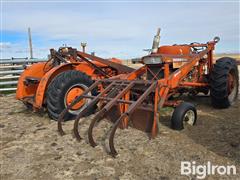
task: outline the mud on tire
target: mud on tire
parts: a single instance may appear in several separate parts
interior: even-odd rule
[[[210,90],[211,102],[214,108],[228,108],[236,99],[238,94],[239,78],[238,70],[236,60],[233,59],[228,57],[225,57],[218,59],[214,66],[210,76]]]
[[[72,86],[79,85],[87,88],[88,87],[93,83],[92,79],[84,73],[79,71],[74,70],[70,70],[61,73],[56,76],[51,82],[48,87],[46,97],[46,101],[48,114],[51,119],[57,120],[60,114],[66,107],[66,99],[65,101],[66,94]],[[77,115],[74,113],[68,112],[64,118],[65,120],[72,119]],[[91,109],[87,115],[91,114],[95,111],[96,107],[95,107]],[[98,91],[94,90],[90,93],[93,95],[96,95]]]

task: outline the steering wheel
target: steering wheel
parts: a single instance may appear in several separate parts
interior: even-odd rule
[[[193,51],[197,53],[200,51],[204,50],[204,47],[196,47],[192,46]],[[197,44],[198,45],[202,43],[197,42],[193,42],[189,44],[192,45]]]

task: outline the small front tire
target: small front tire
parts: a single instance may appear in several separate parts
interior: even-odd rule
[[[195,125],[197,118],[197,113],[196,109],[193,104],[185,102],[184,102],[175,108],[175,109],[172,116],[171,121],[171,125],[172,129],[177,130],[182,130],[187,125],[191,125],[191,126]]]

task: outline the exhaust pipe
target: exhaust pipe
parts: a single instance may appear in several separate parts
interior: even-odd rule
[[[82,41],[81,45],[83,54],[84,53],[85,53],[86,48],[87,44],[88,43],[83,43]]]
[[[152,48],[152,53],[157,53],[160,41],[160,30],[162,29],[158,28],[157,30],[157,34],[154,36]]]

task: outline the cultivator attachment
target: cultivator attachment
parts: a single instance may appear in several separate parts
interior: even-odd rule
[[[207,42],[206,44],[194,43],[187,45],[159,46],[160,34],[159,36],[159,29],[157,34],[154,38],[153,46],[150,54],[141,58],[141,60],[144,65],[138,69],[127,74],[115,76],[109,79],[102,79],[95,82],[72,102],[61,114],[58,120],[58,129],[60,134],[63,135],[62,123],[66,114],[75,104],[80,103],[84,105],[80,112],[76,117],[73,129],[74,136],[79,140],[81,139],[78,126],[80,121],[85,115],[89,114],[94,107],[98,104],[100,109],[95,115],[90,124],[88,131],[88,137],[90,145],[94,147],[96,143],[93,136],[94,127],[104,119],[106,119],[113,123],[108,135],[109,145],[109,151],[112,156],[116,156],[117,152],[114,146],[114,138],[117,128],[125,129],[129,126],[145,132],[152,138],[156,136],[159,130],[159,125],[160,109],[163,107],[177,107],[174,111],[171,120],[171,127],[176,130],[180,130],[184,128],[185,124],[194,125],[197,118],[197,114],[194,105],[188,103],[184,103],[180,100],[174,98],[174,94],[179,94],[195,92],[208,92],[209,88],[208,78],[210,73],[213,68],[213,62],[212,55],[215,44],[220,40],[217,36],[211,41]],[[94,89],[99,89],[99,94],[94,97],[91,93]],[[232,92],[236,99],[237,91]],[[234,60],[228,60],[230,65]],[[233,75],[230,73],[230,77]]]
[[[75,104],[79,102],[84,99],[91,99],[88,104],[86,104],[84,108],[77,116],[74,123],[73,133],[77,140],[81,139],[79,132],[79,122],[84,115],[94,106],[99,103],[101,108],[100,109],[92,120],[89,127],[88,132],[88,136],[89,142],[92,147],[96,146],[96,143],[93,137],[93,129],[101,120],[105,118],[114,124],[113,125],[110,131],[109,140],[109,144],[110,154],[115,157],[117,153],[114,147],[114,136],[116,131],[118,127],[122,129],[127,128],[130,124],[130,126],[143,131],[147,133],[151,137],[155,137],[158,131],[158,128],[156,116],[156,107],[154,110],[154,104],[151,103],[155,97],[156,90],[158,86],[158,81],[136,80],[121,80],[105,79],[97,81],[91,86],[69,106],[61,114],[58,123],[58,129],[60,134],[63,135],[62,123],[64,115]],[[97,96],[93,96],[89,95],[92,90],[99,87],[102,89]]]

